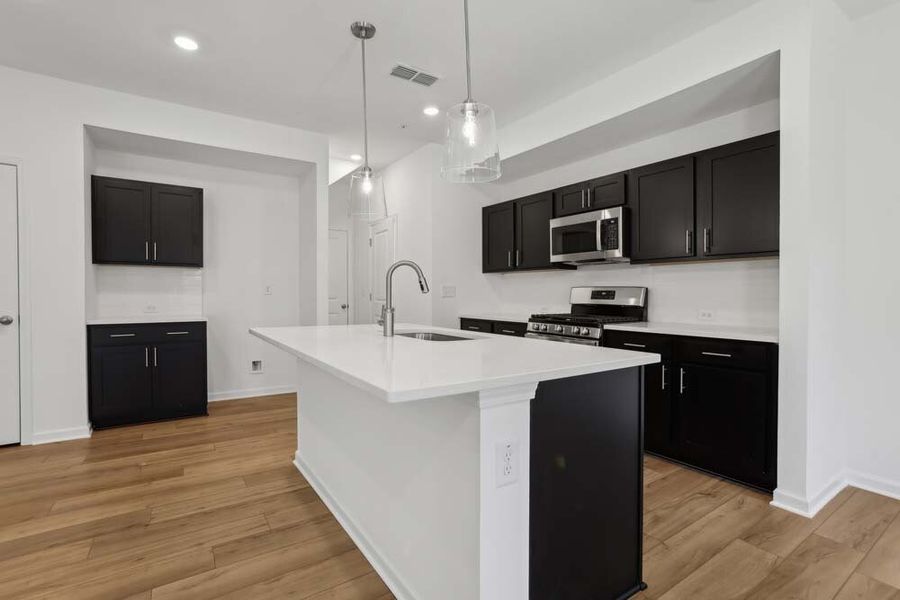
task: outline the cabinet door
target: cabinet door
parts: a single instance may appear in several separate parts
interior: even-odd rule
[[[629,201],[632,217],[632,260],[661,260],[693,257],[695,253],[694,234],[694,157],[683,157],[636,169],[629,174]]]
[[[197,414],[205,414],[207,405],[207,379],[206,346],[204,341],[188,341],[159,343],[152,348],[154,369],[153,386],[153,396],[154,410],[159,418]]]
[[[766,446],[770,433],[767,428],[776,426],[768,417],[768,380],[767,373],[694,364],[680,364],[679,373],[680,389],[676,414],[675,437],[679,452],[684,460],[696,466],[757,486],[772,489],[773,483],[767,459]]]
[[[698,221],[703,228],[699,244],[702,256],[727,256],[731,255],[776,253],[779,249],[779,134],[776,132],[707,151],[697,156],[698,183],[697,195]]]
[[[646,366],[644,378],[644,447],[646,451],[675,458],[673,448],[671,371],[672,367],[671,362],[665,361],[661,363]]]
[[[154,264],[170,265],[203,266],[203,230],[202,189],[153,184],[152,190],[152,260]]]
[[[595,179],[587,182],[586,186],[588,191],[587,205],[590,210],[597,210],[624,205],[626,202],[626,177],[625,173],[617,174]]]
[[[489,272],[506,271],[514,269],[515,228],[515,205],[513,201],[483,208],[483,272]]]
[[[588,190],[586,183],[582,182],[564,187],[556,190],[552,192],[554,205],[554,217],[560,217],[576,214],[590,210],[587,202]]]
[[[94,427],[101,427],[136,422],[147,419],[152,411],[151,367],[148,347],[144,345],[120,345],[118,346],[99,346],[91,349],[90,364],[90,417]]]
[[[144,264],[149,261],[150,219],[150,184],[142,182],[93,176],[92,181],[92,259],[94,263],[128,263]]]
[[[550,241],[549,222],[552,217],[553,204],[551,192],[547,192],[515,201],[516,211],[516,254],[514,258],[514,264],[519,269],[531,269],[550,268]]]

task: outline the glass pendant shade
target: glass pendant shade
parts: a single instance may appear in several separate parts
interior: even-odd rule
[[[349,208],[351,217],[355,217],[365,221],[371,221],[387,217],[386,204],[382,177],[373,173],[372,168],[365,167],[351,175]]]
[[[500,153],[493,109],[488,105],[476,102],[464,102],[451,107],[447,112],[447,128],[442,169],[442,175],[445,180],[456,183],[480,183],[494,181],[500,177]]]

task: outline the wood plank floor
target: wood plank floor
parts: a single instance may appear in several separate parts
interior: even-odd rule
[[[318,600],[383,600],[394,598],[291,463],[296,437],[294,395],[286,395],[211,404],[209,417],[96,432],[91,439],[40,446],[0,448],[0,599],[105,599],[310,598]],[[846,489],[812,521],[769,507],[767,496],[648,456],[645,471],[645,579],[651,587],[639,596],[644,599],[767,599],[772,598],[900,600],[900,502],[858,490]]]

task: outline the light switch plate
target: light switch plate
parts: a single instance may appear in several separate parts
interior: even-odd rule
[[[444,298],[452,298],[456,297],[456,286],[452,285],[442,285],[441,290],[441,296]]]
[[[698,319],[702,321],[715,321],[715,311],[708,309],[700,309],[698,312]]]

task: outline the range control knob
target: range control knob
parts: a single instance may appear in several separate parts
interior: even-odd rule
[[[584,335],[590,335],[591,331],[589,328],[583,328],[582,333]]]
[[[538,330],[540,329],[540,325],[537,323],[532,323],[531,325],[531,329],[534,330]]]
[[[555,331],[559,333],[562,333],[564,329],[563,326],[559,325],[555,326]]]
[[[581,331],[580,327],[572,327],[572,334],[574,335],[578,335],[582,332]]]
[[[546,324],[542,324],[541,327],[541,331],[546,331],[548,330],[548,326]]]

